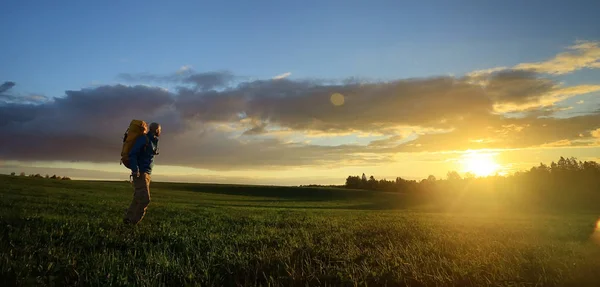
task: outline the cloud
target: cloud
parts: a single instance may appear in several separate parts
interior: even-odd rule
[[[134,83],[144,82],[155,83],[164,83],[187,84],[192,86],[184,86],[181,88],[189,88],[197,90],[206,91],[214,89],[227,87],[228,85],[232,83],[235,78],[231,72],[225,71],[218,71],[199,73],[194,72],[190,66],[183,66],[173,74],[161,75],[145,73],[136,74],[124,73],[119,74],[117,78],[124,81]]]
[[[481,70],[477,70],[466,74],[467,77],[473,80],[473,83],[479,83],[475,80],[487,77],[492,74],[498,72],[505,71],[503,70],[507,70],[510,68],[502,66],[504,67],[498,67],[487,69]]]
[[[0,106],[0,126],[3,130],[4,136],[0,138],[0,158],[10,160],[33,161],[52,161],[56,160],[106,162],[118,163],[122,136],[130,120],[137,119],[160,122],[163,128],[164,139],[161,140],[161,154],[165,154],[160,163],[217,169],[251,169],[257,166],[297,166],[311,164],[332,164],[345,157],[356,162],[368,162],[376,159],[351,156],[353,147],[331,147],[307,146],[285,142],[274,138],[246,139],[233,137],[231,132],[219,130],[214,125],[193,121],[184,121],[175,105],[180,96],[156,87],[115,85],[66,92],[66,97],[42,105],[34,106],[19,104]],[[262,126],[247,133],[258,134]]]
[[[523,63],[515,66],[514,69],[531,70],[540,73],[554,74],[559,75],[566,74],[585,68],[600,68],[600,42],[578,41],[575,45],[568,47],[569,52],[564,52],[557,55],[552,59],[543,62],[527,63]]]
[[[405,138],[403,135],[395,135],[384,139],[371,141],[369,145],[371,147],[393,147],[398,146],[401,141]]]
[[[381,84],[322,85],[318,83],[283,80],[275,81],[257,81],[243,84],[235,88],[223,92],[201,93],[185,93],[185,102],[180,104],[185,116],[207,121],[230,120],[235,119],[240,112],[245,113],[247,117],[276,126],[305,131],[313,130],[331,132],[358,130],[378,131],[399,125],[435,125],[445,118],[457,118],[466,113],[483,112],[492,108],[492,102],[483,95],[480,88],[449,77],[403,80]],[[335,93],[343,94],[345,100],[343,106],[334,106],[329,99]]]
[[[4,82],[1,86],[0,84],[0,94],[1,94],[15,86],[15,84],[14,82],[6,81],[8,82]]]
[[[288,72],[281,74],[274,77],[273,78],[274,80],[278,80],[283,79],[288,77],[293,73],[289,72]]]
[[[364,157],[359,155],[363,148],[356,146],[345,145],[335,146],[321,146],[290,142],[274,138],[258,138],[234,137],[230,134],[218,130],[209,125],[203,127],[201,133],[195,127],[173,138],[165,137],[161,142],[161,154],[166,154],[170,156],[160,160],[173,164],[222,170],[246,169],[252,170],[258,167],[265,168],[292,167],[322,165],[330,165],[334,166],[343,163],[349,165],[378,163],[391,161],[391,155],[379,155],[372,157]]]
[[[497,149],[530,148],[568,140],[574,143],[589,141],[591,137],[582,137],[581,134],[587,134],[596,129],[600,128],[600,113],[563,118],[528,116],[519,118],[509,118],[498,116],[483,118],[470,118],[463,122],[457,122],[451,132],[423,135],[406,145],[399,146],[388,152],[427,152],[453,150],[482,149]],[[494,139],[491,141],[477,141],[481,139]]]
[[[0,104],[4,103],[5,104],[11,103],[32,104],[37,104],[46,102],[50,99],[43,95],[32,94],[26,95],[12,95],[4,92],[8,91],[16,85],[16,83],[8,81],[0,85]]]
[[[163,121],[163,126],[179,131],[178,117],[170,117],[169,105],[174,101],[170,94],[162,89],[142,86],[129,87],[120,85],[75,91],[66,91],[66,98],[57,98],[53,101],[38,105],[13,104],[0,106],[0,124],[5,134],[0,140],[0,158],[32,160],[70,160],[109,161],[114,157],[115,150],[120,150],[120,139],[131,119],[145,119],[152,118]]]
[[[12,102],[33,104],[37,104],[46,102],[49,100],[46,96],[33,94],[24,96],[17,96],[5,94],[0,94],[0,102],[10,103]]]
[[[37,106],[21,104],[9,103],[0,104],[0,128],[4,127],[10,124],[14,124],[18,125],[32,120],[37,117],[42,109]]]
[[[569,140],[565,139],[561,140],[560,140],[548,143],[543,143],[545,144],[540,145],[540,147],[561,147],[572,146],[573,144],[573,142]]]
[[[580,86],[575,86],[559,88],[557,87],[539,96],[522,103],[500,103],[495,105],[495,110],[501,113],[515,111],[520,111],[536,109],[552,106],[557,103],[572,97],[589,93],[600,91],[600,85],[578,85]]]
[[[393,155],[398,152],[438,151],[468,148],[528,147],[578,137],[598,127],[600,116],[594,115],[564,119],[544,118],[539,116],[551,116],[556,109],[533,110],[522,118],[508,118],[493,112],[495,102],[522,104],[553,91],[555,85],[516,73],[492,80],[490,91],[459,78],[445,77],[402,80],[384,83],[323,85],[317,82],[287,80],[246,82],[224,91],[185,89],[172,93],[159,87],[114,85],[66,92],[66,97],[37,106],[18,104],[0,107],[0,124],[5,135],[0,140],[0,158],[16,160],[68,160],[118,163],[122,135],[131,118],[161,122],[165,136],[161,140],[161,160],[163,164],[219,169],[252,169],[258,166],[273,168],[280,166],[372,164],[393,161]],[[347,135],[363,133],[387,135],[385,139],[375,140],[367,145],[322,146],[291,140],[295,136],[305,137]],[[328,99],[332,93],[342,93],[347,100],[342,107],[334,107]],[[511,85],[516,88],[507,88],[502,85]]]
[[[526,147],[589,144],[600,127],[600,112],[565,118],[553,117],[563,109],[555,104],[571,97],[600,90],[600,85],[584,85],[566,86],[533,70],[494,69],[490,71],[471,73],[465,77],[446,76],[392,80],[388,82],[304,80],[292,80],[287,78],[245,81],[227,71],[197,72],[185,66],[171,75],[121,74],[120,79],[127,81],[162,81],[179,85],[173,92],[151,85],[104,85],[86,89],[65,91],[66,97],[31,105],[24,102],[5,102],[0,105],[0,126],[4,133],[0,140],[0,159],[23,160],[65,160],[118,163],[122,136],[130,120],[137,119],[160,122],[163,127],[160,162],[164,164],[188,166],[223,170],[236,169],[275,168],[285,166],[375,164],[394,160],[394,154],[405,152],[426,152],[486,148],[522,148]],[[349,136],[378,135],[368,144],[363,137],[361,145],[312,145],[308,140],[318,137],[334,137]],[[336,106],[330,101],[333,94],[343,95],[344,104]],[[3,92],[15,85],[4,83]]]
[[[185,65],[181,67],[176,71],[176,74],[182,74],[192,71],[192,67],[189,65]]]
[[[379,132],[399,126],[419,126],[431,128],[448,128],[455,121],[472,116],[486,117],[493,113],[500,113],[546,109],[567,98],[600,90],[600,85],[563,86],[550,79],[544,78],[535,73],[522,71],[503,71],[487,76],[487,86],[471,83],[469,78],[439,77],[399,80],[381,83],[322,84],[318,82],[281,80],[245,82],[235,87],[219,92],[215,91],[205,92],[187,89],[181,91],[177,105],[185,118],[211,122],[222,122],[235,121],[240,113],[258,122],[265,123],[269,126],[288,128],[301,131],[341,132],[350,131],[374,131]],[[332,104],[330,100],[332,94],[343,94],[344,104],[339,106]]]
[[[266,134],[267,132],[266,128],[266,124],[262,123],[264,124],[259,124],[247,130],[242,134],[244,135],[253,135]]]
[[[193,74],[181,80],[184,83],[194,84],[196,88],[205,91],[213,89],[218,88],[226,87],[234,78],[233,74],[226,71],[216,72],[199,73]]]
[[[588,41],[577,41],[575,45],[567,47],[568,51],[558,54],[554,58],[539,62],[525,63],[518,64],[510,68],[506,67],[499,67],[488,69],[475,71],[467,74],[475,83],[480,78],[499,71],[508,70],[527,71],[536,73],[556,75],[561,75],[568,74],[586,68],[593,69],[600,68],[600,42]]]
[[[557,103],[572,97],[598,91],[600,90],[600,85],[590,85],[564,86],[549,78],[545,78],[542,74],[530,71],[498,68],[470,73],[466,77],[468,83],[481,86],[485,90],[486,94],[494,103],[494,110],[499,113],[503,113],[525,111],[549,107]]]

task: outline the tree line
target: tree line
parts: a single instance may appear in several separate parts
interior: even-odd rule
[[[558,161],[552,161],[549,165],[542,163],[527,170],[504,176],[497,175],[485,177],[477,177],[468,174],[462,178],[456,171],[448,172],[445,179],[438,179],[433,175],[421,180],[409,180],[398,177],[394,180],[382,179],[378,180],[373,176],[367,178],[365,174],[361,176],[347,176],[344,187],[346,188],[411,194],[431,202],[456,202],[459,198],[466,199],[474,203],[486,200],[515,205],[524,204],[531,206],[532,204],[569,207],[600,207],[600,164],[594,161],[580,161],[573,157],[566,158],[561,156]]]
[[[49,179],[66,180],[70,180],[72,179],[66,176],[60,176],[54,175],[50,176],[47,174],[44,176],[38,173],[39,174],[30,174],[28,175],[24,172],[22,172],[18,175],[21,177],[41,178]],[[17,173],[13,172],[9,175],[14,176],[16,176],[16,174]]]

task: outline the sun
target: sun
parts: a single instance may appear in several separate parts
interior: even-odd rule
[[[464,172],[469,172],[477,176],[482,177],[492,175],[500,170],[500,166],[494,159],[494,155],[475,152],[471,152],[464,155],[461,161],[461,163]]]

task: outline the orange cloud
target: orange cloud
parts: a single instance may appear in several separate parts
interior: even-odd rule
[[[482,83],[481,78],[493,73],[505,70],[516,70],[531,71],[537,73],[560,75],[571,73],[578,70],[586,68],[594,69],[595,68],[600,68],[600,42],[588,41],[577,41],[575,45],[567,47],[568,51],[558,54],[553,58],[545,61],[529,63],[520,63],[510,68],[504,67],[499,67],[475,71],[467,74],[474,82]]]
[[[568,47],[569,52],[564,52],[557,55],[552,59],[543,62],[527,63],[523,63],[515,66],[514,69],[532,70],[539,73],[555,74],[558,75],[566,74],[585,68],[600,68],[600,42],[578,41],[575,45]]]

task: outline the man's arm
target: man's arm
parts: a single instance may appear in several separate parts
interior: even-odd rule
[[[144,140],[145,135],[141,135],[143,136],[138,137],[128,155],[129,157],[132,174],[137,174],[139,170],[138,165],[138,159],[141,149],[144,146],[145,142],[145,138]]]

